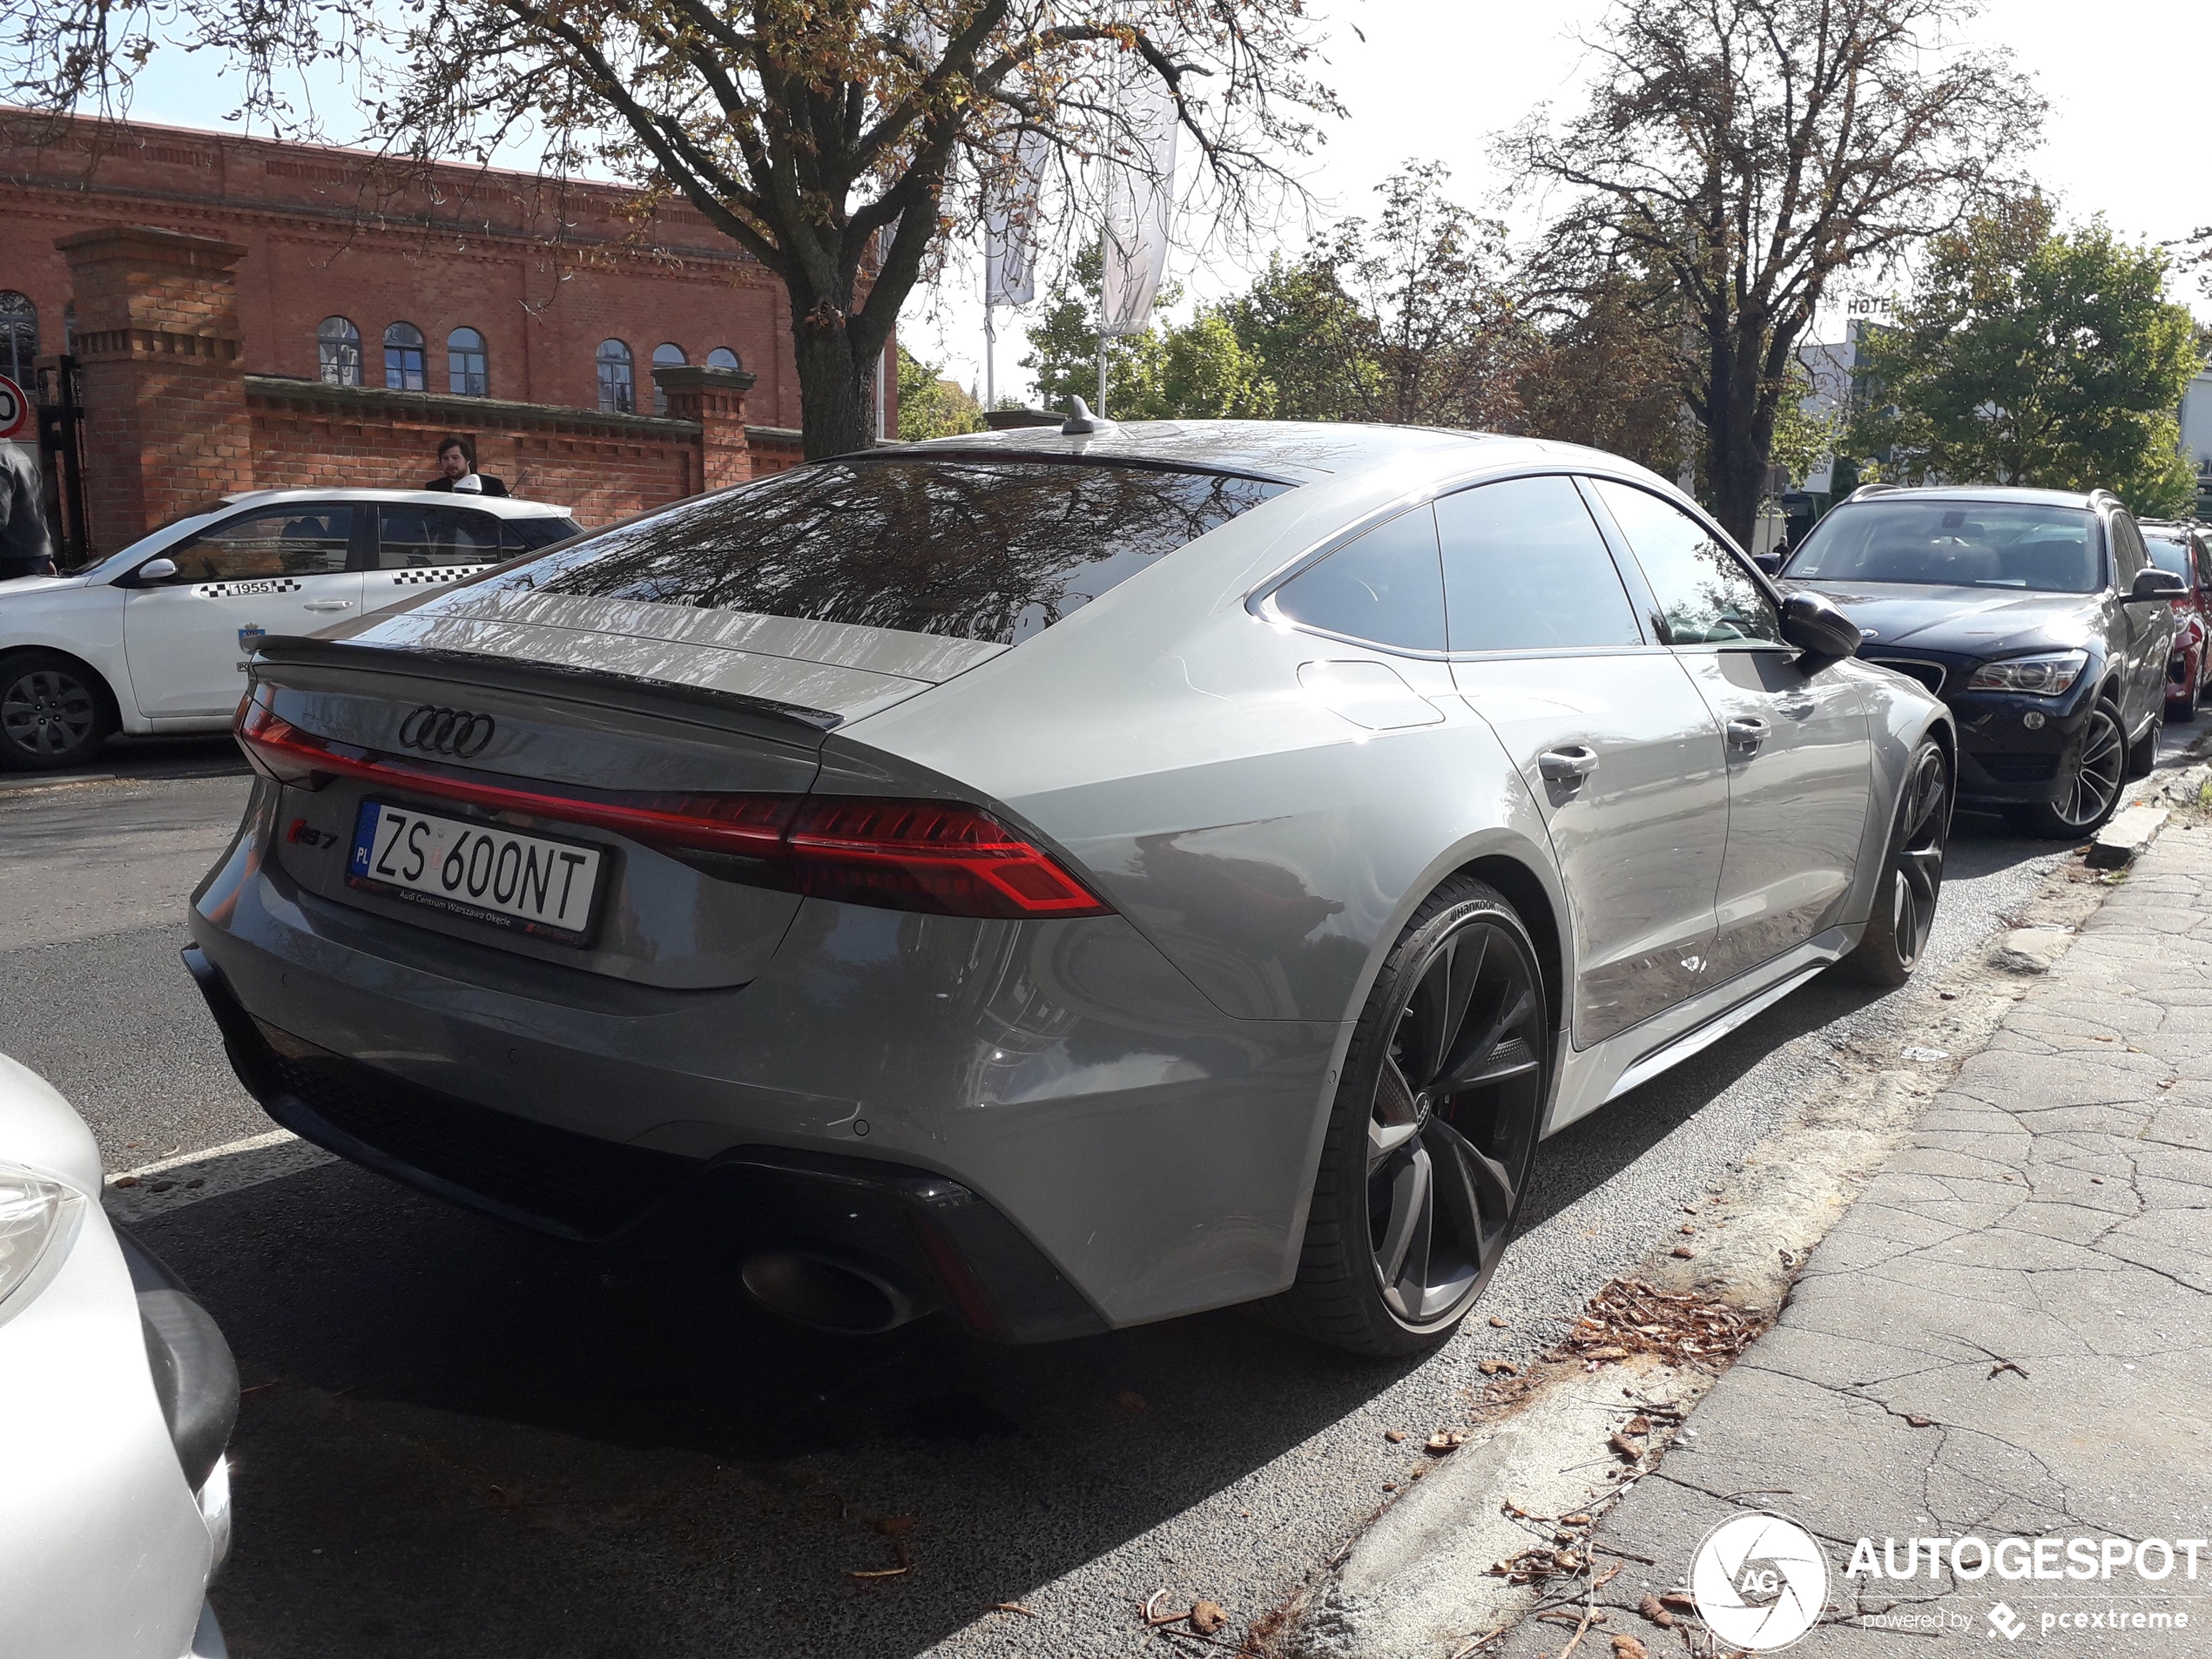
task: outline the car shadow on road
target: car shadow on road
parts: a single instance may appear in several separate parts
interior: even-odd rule
[[[342,1164],[330,1164],[175,1211],[140,1230],[206,1301],[233,1342],[248,1391],[235,1446],[238,1548],[217,1599],[238,1655],[910,1655],[1207,1499],[1360,1407],[1412,1369],[1336,1356],[1235,1310],[1049,1347],[1006,1348],[967,1339],[939,1318],[870,1340],[821,1338],[758,1314],[736,1289],[736,1264],[696,1230],[627,1250],[588,1250],[512,1232]],[[911,1575],[862,1578],[905,1560]]]

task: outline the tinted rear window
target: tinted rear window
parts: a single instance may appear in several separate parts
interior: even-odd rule
[[[589,538],[505,575],[497,586],[855,624],[1011,644],[1034,635],[1186,543],[1291,486],[1252,478],[1112,464],[952,458],[828,462],[805,467]]]

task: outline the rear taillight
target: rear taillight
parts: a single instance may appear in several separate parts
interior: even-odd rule
[[[784,838],[806,893],[852,902],[976,917],[1080,916],[1108,914],[1108,907],[1048,854],[991,816],[970,806],[925,800],[807,798]]]
[[[412,794],[597,827],[664,849],[736,854],[755,861],[763,884],[789,887],[815,897],[886,907],[968,917],[1020,919],[1103,915],[1111,910],[1049,853],[978,807],[941,801],[725,793],[659,793],[529,788],[482,772],[386,755],[301,732],[256,698],[241,705],[236,726],[239,740],[254,770],[277,782],[313,790],[336,775],[355,778]],[[743,881],[750,873],[742,867],[728,873]]]

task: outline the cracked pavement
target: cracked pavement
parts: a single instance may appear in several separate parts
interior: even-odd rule
[[[1963,1535],[2202,1539],[2212,1534],[2212,1417],[2202,1372],[2212,1330],[2212,827],[2172,826],[1938,1099],[1811,1257],[1778,1324],[1713,1386],[1656,1470],[1629,1488],[1595,1534],[1600,1557],[1626,1558],[1579,1650],[1603,1654],[1618,1634],[1672,1650],[1679,1636],[1638,1616],[1639,1598],[1686,1584],[1694,1543],[1730,1515],[1764,1507],[1793,1517],[1824,1540],[1831,1560],[1827,1616],[1795,1650],[1811,1656],[1928,1654],[1933,1642],[1994,1640],[1991,1609],[2008,1603],[2029,1646],[2074,1654],[2212,1653],[2212,1550],[2202,1551],[2192,1581],[2178,1555],[2170,1576],[1961,1581],[1906,1540]],[[1483,1653],[1521,1659],[1559,1651],[1572,1627],[1529,1619]],[[1860,1539],[1894,1548],[1910,1579],[1846,1574]],[[2187,1627],[2147,1630],[2122,1622],[2152,1609],[2187,1616]],[[2045,1615],[2088,1617],[2088,1629],[2047,1628]],[[1919,1615],[1919,1629],[1868,1622]]]

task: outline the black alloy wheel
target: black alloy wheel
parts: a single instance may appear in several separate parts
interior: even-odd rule
[[[2007,815],[2021,832],[2048,839],[2076,839],[2091,834],[2108,819],[2120,801],[2128,750],[2118,708],[2107,699],[2094,704],[2085,725],[2076,764],[2060,793],[2051,802],[2015,808]]]
[[[51,651],[24,651],[0,661],[0,763],[27,770],[53,769],[90,760],[107,736],[108,722],[101,691],[89,673],[66,658]]]
[[[1852,976],[1882,987],[1904,984],[1925,951],[1939,904],[1953,801],[1951,765],[1939,743],[1925,738],[1916,750],[1903,784],[1885,866],[1865,934],[1845,961]]]
[[[1335,1345],[1377,1356],[1415,1353],[1446,1339],[1473,1305],[1497,1267],[1525,1194],[1553,1070],[1553,1038],[1539,962],[1527,931],[1509,903],[1482,882],[1456,877],[1431,896],[1406,927],[1370,995],[1354,1033],[1317,1179],[1300,1272],[1285,1310],[1298,1329]]]

